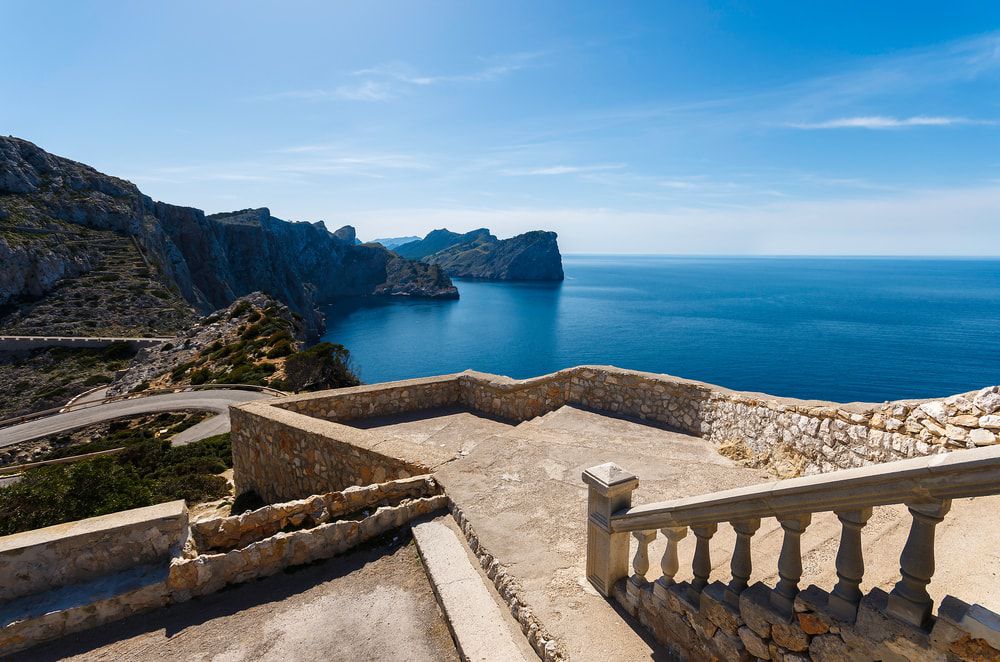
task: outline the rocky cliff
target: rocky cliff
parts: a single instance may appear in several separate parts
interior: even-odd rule
[[[424,239],[397,247],[396,252],[403,256],[439,266],[450,276],[502,280],[534,280],[557,281],[564,279],[556,232],[532,231],[508,239],[500,240],[486,229],[478,229],[468,233],[460,234],[441,229],[432,231]]]
[[[322,319],[314,307],[341,296],[400,295],[454,298],[459,294],[448,278],[437,266],[410,261],[377,245],[357,245],[354,229],[348,226],[330,234],[321,223],[293,223],[274,218],[266,208],[206,216],[201,210],[152,201],[130,182],[98,172],[89,166],[47,153],[30,142],[11,137],[0,138],[0,305],[43,295],[61,279],[86,272],[103,259],[100,242],[88,242],[88,233],[95,232],[134,238],[149,262],[153,277],[203,313],[226,306],[240,296],[259,290],[276,297],[304,318],[307,329],[312,335],[322,330]]]

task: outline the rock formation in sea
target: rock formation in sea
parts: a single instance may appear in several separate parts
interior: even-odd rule
[[[461,234],[442,229],[432,231],[424,239],[399,246],[394,250],[401,256],[412,259],[418,259],[428,264],[439,265],[448,276],[502,280],[528,280],[561,281],[564,277],[556,233],[547,231],[532,231],[507,239],[500,240],[486,229],[482,228]]]
[[[228,305],[240,296],[260,290],[277,298],[303,317],[309,334],[320,333],[324,323],[315,306],[343,296],[390,295],[457,298],[457,290],[438,266],[409,260],[375,244],[358,245],[354,229],[348,225],[331,234],[321,223],[289,222],[273,217],[266,208],[208,215],[200,210],[154,201],[128,181],[100,173],[89,166],[50,154],[26,140],[0,136],[0,306],[47,294],[63,279],[86,273],[106,260],[102,247],[107,236],[125,236],[134,240],[149,264],[150,275],[202,313]]]

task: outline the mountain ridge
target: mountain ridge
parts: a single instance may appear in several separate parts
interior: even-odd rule
[[[202,210],[152,200],[129,181],[99,172],[90,166],[49,153],[25,139],[0,136],[0,259],[0,305],[9,305],[50,292],[61,279],[87,272],[103,259],[98,247],[58,241],[59,233],[77,232],[80,227],[97,231],[109,231],[131,237],[141,249],[157,279],[203,314],[227,306],[240,296],[260,290],[277,298],[303,318],[309,335],[320,335],[325,323],[316,306],[340,297],[400,295],[457,299],[458,291],[439,267],[405,259],[377,244],[357,245],[354,229],[348,225],[331,234],[322,223],[290,222],[272,216],[267,208],[206,215]]]
[[[425,263],[440,266],[448,276],[497,280],[521,280],[562,281],[564,277],[556,232],[537,230],[528,232],[506,239],[499,239],[486,228],[481,228],[460,234],[443,228],[431,231],[423,239],[398,246],[395,251],[402,256],[412,259],[418,259]]]

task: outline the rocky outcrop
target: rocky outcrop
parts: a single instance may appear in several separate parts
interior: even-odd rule
[[[467,233],[461,234],[444,229],[433,230],[422,239],[398,246],[395,250],[397,254],[410,259],[420,260],[451,247],[474,242],[481,237],[490,235],[489,229],[481,228]]]
[[[158,278],[168,289],[175,290],[202,313],[226,306],[240,296],[259,290],[276,297],[304,318],[309,334],[319,334],[324,323],[314,307],[341,296],[396,295],[454,298],[459,294],[446,275],[434,266],[408,261],[378,245],[358,245],[353,227],[347,226],[332,234],[320,223],[292,223],[273,217],[266,208],[206,216],[201,210],[152,201],[129,182],[101,173],[90,167],[46,152],[28,141],[0,136],[0,255],[14,254],[14,239],[23,247],[16,250],[33,254],[28,269],[25,257],[0,262],[0,304],[43,292],[61,277],[86,270],[85,246],[78,248],[78,257],[37,241],[35,233],[64,232],[75,227],[111,231],[133,237],[142,248]],[[27,277],[14,275],[15,263],[24,273],[41,275]]]
[[[561,281],[564,277],[556,232],[533,231],[500,241],[486,229],[479,229],[462,235],[444,230],[435,230],[422,240],[401,246],[395,251],[402,255],[440,266],[448,276],[500,280],[522,280]]]

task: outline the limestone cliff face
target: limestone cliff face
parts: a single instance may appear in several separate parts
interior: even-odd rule
[[[98,246],[79,245],[74,250],[53,237],[83,228],[110,230],[136,238],[161,279],[203,313],[225,306],[240,296],[259,290],[276,297],[304,318],[309,332],[319,333],[323,323],[314,306],[342,296],[406,294],[416,296],[457,298],[457,290],[438,267],[406,260],[378,245],[357,245],[354,229],[348,225],[332,234],[319,223],[293,223],[274,218],[266,208],[206,216],[201,210],[152,201],[128,181],[102,174],[88,166],[47,153],[30,142],[11,137],[0,137],[0,257],[10,257],[0,261],[0,304],[45,292],[60,278],[88,270],[87,253],[101,250]]]
[[[397,247],[396,252],[401,255],[439,266],[450,276],[502,280],[527,280],[560,281],[564,278],[556,233],[544,231],[533,231],[500,241],[486,229],[480,229],[464,234],[459,234],[443,229],[431,232],[422,240]]]

